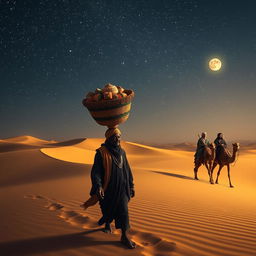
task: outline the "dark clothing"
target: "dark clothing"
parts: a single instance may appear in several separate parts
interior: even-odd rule
[[[227,147],[227,145],[226,141],[222,138],[216,138],[214,141],[214,143],[216,147],[216,148],[221,145],[224,145],[222,146]]]
[[[100,201],[100,206],[102,211],[103,217],[99,220],[99,224],[101,225],[107,222],[111,223],[114,219],[115,221],[116,228],[129,229],[128,202],[130,199],[130,191],[134,186],[132,173],[128,162],[126,156],[125,151],[121,147],[115,148],[111,150],[109,145],[104,144],[109,150],[111,154],[112,160],[112,166],[110,179],[107,187],[104,193],[104,199]],[[92,187],[90,195],[96,194],[99,187],[103,187],[104,175],[104,171],[103,160],[101,155],[99,151],[97,151],[95,157],[94,162],[91,173]]]
[[[120,168],[122,168],[123,162],[123,156],[122,156],[124,151],[122,149],[120,146],[114,146],[108,143],[108,141],[106,141],[104,145],[108,150],[111,154],[112,159],[115,164]]]
[[[99,226],[107,222],[110,223],[114,220],[115,220],[115,225],[116,229],[120,229],[127,230],[130,228],[129,222],[128,205],[129,199],[127,195],[126,194],[122,194],[117,201],[116,199],[114,203],[114,205],[109,206],[109,200],[110,199],[106,200],[105,199],[100,201],[100,205],[102,212],[103,216],[102,217],[98,222]]]
[[[220,154],[222,147],[225,148],[227,148],[227,144],[225,140],[223,138],[219,138],[217,137],[214,141],[214,143],[216,147],[216,159],[219,160]]]
[[[203,155],[203,153],[205,146],[209,146],[210,142],[206,139],[204,139],[201,137],[198,139],[196,152],[194,156],[195,157],[195,161],[199,160]]]

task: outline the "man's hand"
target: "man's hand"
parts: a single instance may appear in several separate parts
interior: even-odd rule
[[[130,196],[133,198],[135,196],[135,192],[134,188],[130,188]]]
[[[102,187],[99,187],[98,192],[97,190],[97,195],[100,200],[103,200],[104,198],[104,191]]]

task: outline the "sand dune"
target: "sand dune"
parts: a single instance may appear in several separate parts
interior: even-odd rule
[[[2,141],[0,141],[0,153],[4,152],[13,151],[24,150],[28,149],[41,148],[41,146],[33,145],[28,145],[20,143],[14,143]]]
[[[12,151],[16,151],[29,149],[33,149],[45,147],[58,147],[75,145],[85,140],[85,138],[81,138],[63,141],[59,142],[52,140],[48,141],[46,140],[42,140],[38,138],[30,136],[19,136],[17,137],[5,139],[0,140],[0,153],[5,152]]]
[[[149,167],[154,168],[154,166],[158,167],[158,162],[167,161],[167,163],[170,159],[177,160],[181,160],[185,157],[190,157],[192,153],[182,151],[162,149],[158,148],[130,142],[123,141],[122,146],[125,150],[128,155],[132,156],[131,162],[136,164],[138,166],[136,167],[147,168]],[[48,148],[44,148],[40,149],[42,153],[59,160],[76,163],[91,164],[93,163],[95,153],[96,149],[105,141],[102,139],[89,139],[91,138],[85,140],[80,143],[71,146]],[[141,161],[142,157],[147,159],[145,162]]]
[[[0,140],[0,153],[11,151],[25,150],[30,149],[34,149],[44,147],[51,143],[53,143],[53,141],[50,141],[42,140],[38,138],[30,136],[16,136],[18,137],[9,138]]]
[[[138,255],[213,256],[251,256],[256,255],[256,205],[255,200],[256,188],[255,176],[256,160],[254,151],[241,154],[231,170],[231,175],[235,188],[229,189],[226,170],[222,171],[219,185],[209,185],[206,171],[202,166],[199,170],[199,181],[193,180],[193,152],[162,149],[135,143],[122,141],[122,146],[126,151],[134,175],[136,190],[136,197],[129,203],[132,229],[130,234],[139,246],[134,250],[127,250],[118,242],[119,236],[117,231],[110,235],[104,234],[96,224],[100,216],[100,210],[98,206],[92,207],[85,212],[78,206],[87,199],[90,186],[90,170],[96,150],[104,139],[74,139],[62,143],[45,143],[41,149],[35,148],[25,150],[3,151],[0,155],[1,168],[0,185],[0,199],[1,203],[0,220],[0,229],[9,231],[0,234],[0,255]],[[8,143],[19,143],[16,138],[11,142],[9,138]],[[36,145],[40,144],[37,139]]]
[[[197,144],[188,142],[184,142],[182,143],[168,143],[156,144],[152,144],[153,146],[166,149],[176,150],[191,151],[195,151],[196,147],[196,145]]]
[[[36,145],[40,144],[41,145],[43,143],[49,143],[49,141],[40,139],[32,136],[28,136],[24,135],[26,136],[19,136],[5,139],[1,140],[5,142],[16,143],[21,143],[29,145]]]
[[[73,176],[78,175],[83,175],[85,171],[89,166],[72,163],[68,164],[64,162],[60,164],[58,160],[47,158],[37,149],[22,151],[8,152],[0,154],[1,170],[0,183],[0,187],[5,187],[10,186],[51,180]]]
[[[68,146],[77,144],[85,140],[85,138],[77,138],[79,139],[75,139],[59,142],[50,143],[47,145],[56,146],[54,147]]]

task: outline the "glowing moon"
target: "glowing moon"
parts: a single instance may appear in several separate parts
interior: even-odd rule
[[[214,58],[210,60],[209,63],[209,67],[212,71],[216,71],[220,70],[222,65],[221,61],[217,58]]]

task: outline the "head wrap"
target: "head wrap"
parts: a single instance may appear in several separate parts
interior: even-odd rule
[[[121,135],[121,131],[117,128],[109,128],[105,133],[105,135],[106,139],[107,139],[114,135]]]

